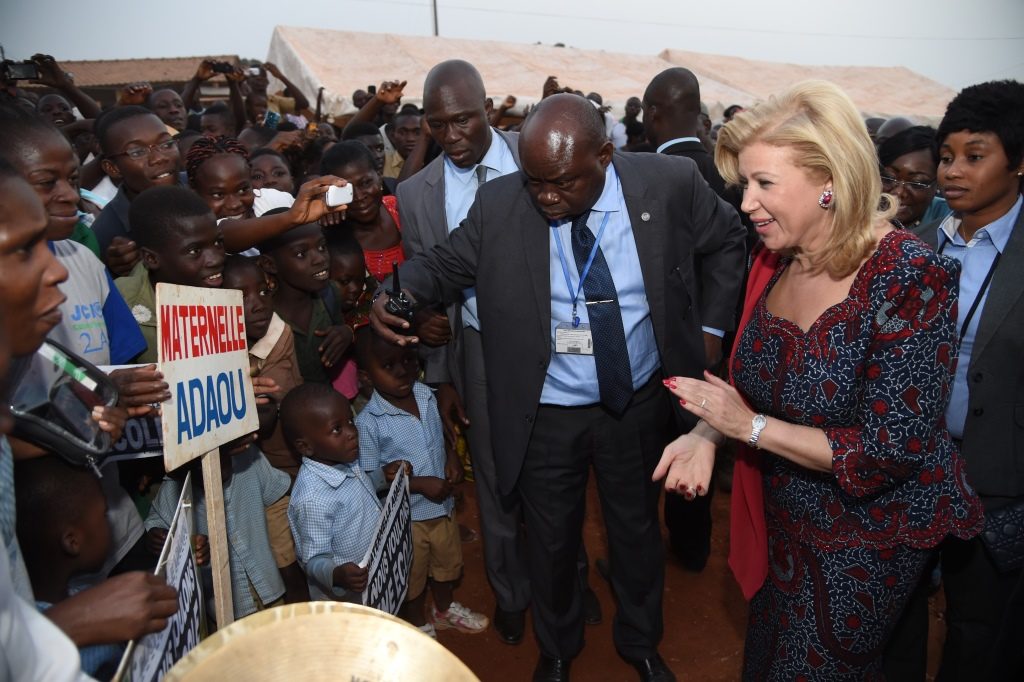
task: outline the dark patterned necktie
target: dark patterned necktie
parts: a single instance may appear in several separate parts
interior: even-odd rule
[[[594,351],[601,401],[613,413],[622,414],[633,395],[632,376],[620,308],[615,287],[609,267],[602,251],[598,248],[583,285],[586,301],[591,303],[587,308],[594,344]],[[586,224],[590,211],[572,220],[571,241],[578,272],[582,273],[595,242],[595,236]]]

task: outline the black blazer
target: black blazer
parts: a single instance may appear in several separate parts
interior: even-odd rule
[[[527,449],[552,350],[550,330],[549,224],[531,203],[522,171],[489,182],[480,189],[466,219],[445,241],[401,265],[401,281],[421,302],[452,300],[467,286],[476,286],[488,387],[488,405],[499,486],[506,494],[514,488]],[[704,363],[702,325],[728,330],[734,329],[736,305],[744,272],[744,231],[734,211],[711,191],[692,162],[667,156],[616,152],[613,158],[633,229],[664,376],[677,375],[700,377]],[[702,282],[695,280],[695,260],[701,260]]]
[[[666,148],[660,153],[673,156],[680,156],[689,158],[696,164],[701,175],[709,185],[717,194],[728,202],[733,203],[731,196],[727,194],[726,184],[715,166],[713,157],[707,151],[701,142],[691,140],[679,142]],[[738,202],[733,206],[739,210]]]
[[[747,231],[747,249],[750,253],[759,240],[748,217],[741,209],[742,199],[742,191],[739,187],[727,185],[715,165],[713,157],[700,142],[690,141],[679,142],[665,149],[660,153],[669,155],[686,157],[694,161],[701,174],[715,192],[735,209]]]
[[[1024,277],[1020,271],[1024,261],[1024,210],[1013,229],[990,285],[990,289],[981,316],[967,374],[969,397],[962,449],[969,481],[981,496],[1024,497]],[[937,248],[937,222],[914,228],[915,233],[932,247]]]

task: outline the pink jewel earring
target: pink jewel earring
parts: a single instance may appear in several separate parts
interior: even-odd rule
[[[833,191],[830,189],[825,189],[820,196],[818,200],[818,203],[821,208],[826,210],[830,207],[833,197]]]

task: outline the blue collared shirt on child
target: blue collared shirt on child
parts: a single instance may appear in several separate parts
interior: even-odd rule
[[[381,509],[373,483],[360,469],[358,463],[329,465],[304,457],[292,491],[288,511],[288,516],[299,562],[306,574],[312,600],[340,600],[359,601],[359,595],[350,595],[343,588],[333,587],[333,570],[338,565],[361,562],[371,544]]]
[[[395,460],[407,460],[412,466],[412,477],[427,476],[445,479],[446,452],[441,421],[436,400],[430,388],[417,381],[412,388],[420,415],[420,419],[386,401],[376,391],[355,420],[359,434],[360,464],[364,471],[375,471]],[[412,494],[411,499],[412,521],[424,521],[450,515],[454,507],[454,501],[450,496],[438,505],[420,494]]]

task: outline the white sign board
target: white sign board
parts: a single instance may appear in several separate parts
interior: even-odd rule
[[[247,347],[241,291],[189,287],[158,283],[156,287],[158,354],[160,370],[169,386],[171,397],[163,406],[162,425],[165,467],[169,471],[230,441],[259,429]]]
[[[171,617],[163,631],[150,634],[130,644],[114,679],[120,682],[159,682],[170,668],[200,642],[203,627],[203,602],[198,574],[191,547],[193,516],[191,488],[191,474],[188,474],[161,554],[156,572],[178,591],[178,612]]]
[[[399,472],[393,481],[382,509],[373,541],[360,566],[368,568],[367,586],[363,593],[363,604],[396,615],[404,602],[412,559],[411,508],[408,479],[403,468],[399,468]]]

